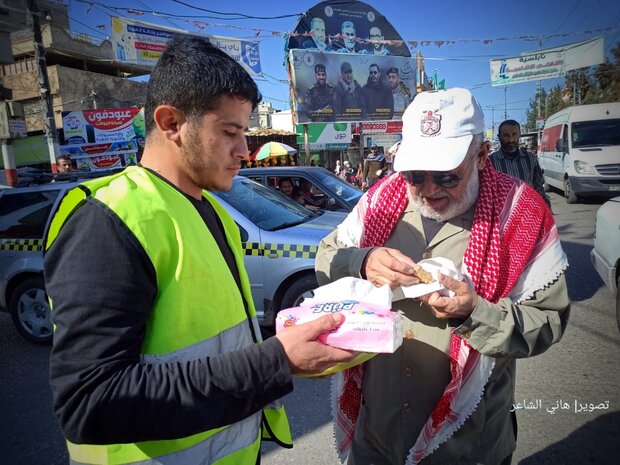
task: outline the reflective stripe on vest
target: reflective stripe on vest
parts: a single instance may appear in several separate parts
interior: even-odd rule
[[[224,232],[239,268],[243,295],[250,314],[251,330],[239,290],[221,253],[204,222],[192,204],[177,189],[140,167],[130,167],[121,173],[87,182],[67,194],[49,229],[46,248],[52,244],[64,222],[89,194],[112,210],[128,227],[145,250],[156,271],[158,294],[147,327],[141,357],[142,363],[161,363],[189,360],[240,349],[253,343],[251,331],[260,342],[260,334],[252,300],[249,280],[245,271],[238,229],[233,219],[207,191],[203,195],[212,204],[224,227]],[[68,444],[71,457],[75,463],[171,463],[164,458],[174,456],[174,464],[214,463],[225,464],[254,462],[259,450],[259,431],[261,416],[260,411],[242,422],[179,439],[102,446]],[[291,445],[290,431],[283,407],[274,406],[277,410],[266,409],[265,416],[272,424],[266,428],[276,433],[275,440],[284,445]],[[221,313],[222,308],[232,309]]]
[[[173,443],[175,451],[170,453],[161,450],[163,441],[154,441],[132,444],[123,444],[118,446],[92,445],[78,445],[68,442],[68,450],[71,458],[70,463],[75,464],[100,464],[110,465],[131,463],[133,465],[173,465],[186,464],[190,465],[211,464],[224,465],[255,464],[259,451],[260,442],[257,432],[260,426],[261,413],[259,412],[230,426],[209,431],[207,438],[201,439],[208,433],[203,433],[178,440],[165,441],[167,449]]]

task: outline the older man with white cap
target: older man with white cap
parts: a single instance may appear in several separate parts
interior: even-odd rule
[[[320,285],[349,275],[364,278],[379,286],[387,284],[396,291],[392,309],[403,316],[404,342],[394,354],[380,354],[365,363],[334,376],[334,416],[338,453],[351,464],[509,464],[516,445],[516,421],[514,401],[516,359],[538,355],[560,340],[566,327],[570,307],[564,275],[567,263],[553,218],[542,198],[529,185],[494,170],[488,158],[489,143],[483,139],[483,112],[469,90],[457,88],[419,94],[403,115],[403,137],[392,175],[380,181],[367,192],[343,223],[320,244],[315,263]],[[420,283],[413,270],[419,260],[443,257],[451,260],[464,276],[463,281],[439,274],[438,281],[446,290],[427,294],[416,299],[406,298],[396,288]]]

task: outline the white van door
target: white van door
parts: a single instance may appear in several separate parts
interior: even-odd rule
[[[545,183],[558,189],[563,190],[563,181],[565,170],[565,158],[567,155],[568,125],[560,123],[544,129],[542,139],[539,159],[539,163],[543,171],[543,175]]]

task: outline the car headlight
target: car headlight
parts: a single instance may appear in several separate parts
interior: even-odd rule
[[[593,166],[591,166],[588,162],[579,160],[575,160],[574,163],[574,167],[576,172],[580,174],[596,174],[596,172]]]

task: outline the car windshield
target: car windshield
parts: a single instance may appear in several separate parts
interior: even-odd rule
[[[239,211],[242,215],[262,229],[272,231],[304,223],[317,215],[300,204],[274,190],[245,178],[239,177],[234,180],[231,190],[227,192],[218,192],[214,194]]]
[[[616,146],[620,145],[620,119],[608,119],[601,120],[574,122],[572,125],[572,146],[575,148],[592,147],[609,146]]]
[[[354,203],[362,196],[362,192],[334,175],[331,173],[323,171],[317,171],[316,175],[329,191],[345,201],[348,202]]]

